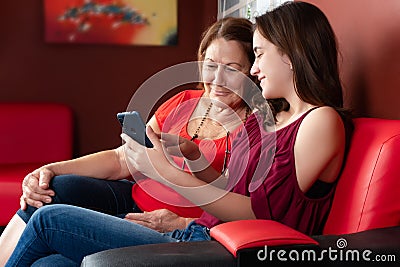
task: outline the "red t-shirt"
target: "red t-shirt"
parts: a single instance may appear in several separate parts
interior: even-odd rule
[[[140,209],[144,211],[150,211],[164,208],[168,209],[182,217],[198,218],[204,211],[192,203],[173,190],[151,179],[144,179],[135,184],[132,189],[132,197]],[[186,90],[174,96],[161,105],[154,114],[161,132],[173,134],[189,139],[193,138],[187,133],[187,125],[191,116],[204,92],[204,90]],[[218,171],[222,171],[225,156],[226,144],[227,140],[229,151],[231,142],[235,137],[236,133],[241,129],[237,129],[234,133],[230,133],[229,138],[225,137],[213,140],[197,139],[193,140],[199,147],[201,151],[212,167]],[[173,157],[177,166],[182,166],[183,159],[179,157]]]

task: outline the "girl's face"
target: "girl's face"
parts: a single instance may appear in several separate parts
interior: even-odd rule
[[[223,38],[215,39],[206,50],[202,70],[202,74],[205,90],[211,99],[218,100],[215,104],[218,105],[218,101],[222,102],[222,104],[227,105],[232,108],[242,104],[243,89],[243,85],[247,79],[250,70],[251,64],[244,50],[239,42],[233,40],[227,41]]]
[[[253,36],[253,48],[256,58],[251,70],[251,75],[256,76],[260,82],[260,84],[264,98],[269,99],[282,98],[286,98],[286,91],[294,89],[293,80],[293,74],[291,62],[287,56],[279,51],[278,48],[261,35],[257,29]]]

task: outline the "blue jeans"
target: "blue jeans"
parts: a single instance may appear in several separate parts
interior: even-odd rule
[[[61,260],[65,266],[79,266],[84,256],[108,249],[138,245],[162,243],[186,241],[199,241],[210,240],[208,229],[193,222],[185,230],[176,230],[169,233],[163,234],[148,228],[117,217],[79,207],[61,204],[56,204],[45,206],[37,210],[30,219],[17,245],[6,266],[30,266],[36,263],[38,267],[40,262],[41,266],[53,264],[53,266],[59,266]],[[52,254],[60,254],[57,256]]]
[[[142,212],[136,205],[131,196],[133,182],[125,180],[113,181],[104,180],[75,175],[62,175],[53,177],[50,184],[50,188],[56,192],[50,204],[68,204],[86,208],[112,215],[118,216],[120,214],[125,214],[131,212]],[[37,209],[36,207],[29,206],[25,211],[19,210],[16,212],[26,224]]]

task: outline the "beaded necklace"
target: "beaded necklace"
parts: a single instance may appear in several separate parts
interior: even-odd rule
[[[207,109],[194,133],[190,141],[192,141],[198,138],[198,136],[199,132],[205,121],[208,117],[210,112],[213,105],[213,101],[212,103],[211,101]],[[245,117],[242,121],[243,124],[245,124],[250,114],[250,110],[248,106],[246,106],[246,110]]]
[[[200,130],[204,123],[204,122],[208,116],[213,105],[213,102],[210,102],[210,104],[207,109],[201,120],[190,141],[192,141],[197,138],[198,138],[198,134]]]
[[[198,138],[198,134],[205,121],[209,115],[211,109],[213,105],[213,102],[210,102],[210,104],[207,109],[193,135],[190,141],[193,141]],[[224,160],[223,164],[223,168],[221,173],[224,174],[226,170],[227,166],[228,159],[228,155],[230,155],[229,144],[229,136],[230,132],[228,131],[227,130],[226,137],[226,144]],[[245,124],[250,114],[250,110],[248,106],[246,109],[245,117],[242,121],[243,124]],[[182,169],[183,171],[185,168],[185,160],[183,160]]]

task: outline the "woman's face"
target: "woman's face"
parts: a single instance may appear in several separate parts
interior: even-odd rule
[[[202,70],[202,74],[205,90],[211,99],[217,100],[216,105],[220,101],[224,104],[232,108],[242,104],[243,89],[243,85],[246,80],[248,83],[248,75],[250,70],[251,64],[244,50],[239,42],[231,40],[227,42],[224,38],[215,39],[206,50]]]
[[[268,99],[285,98],[287,90],[293,89],[293,72],[291,63],[287,55],[281,53],[276,46],[263,37],[257,29],[253,36],[253,48],[256,58],[251,70],[251,75],[256,76],[260,82],[260,84],[264,98]]]

